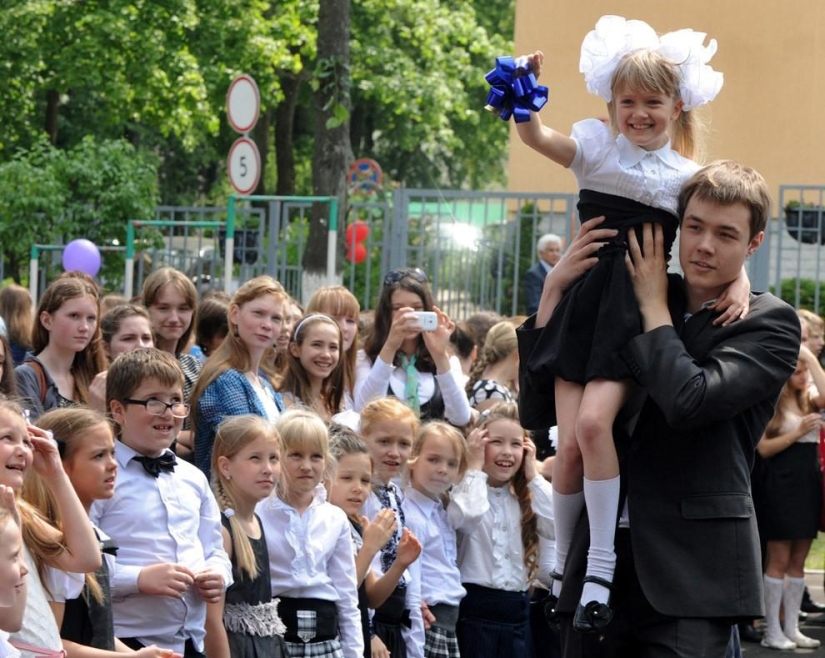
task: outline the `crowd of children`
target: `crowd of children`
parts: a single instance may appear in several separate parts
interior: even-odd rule
[[[538,534],[552,538],[552,509],[531,441],[517,422],[515,369],[494,373],[507,394],[478,410],[464,392],[465,377],[450,342],[456,324],[434,306],[425,273],[415,269],[390,272],[381,295],[386,315],[365,327],[357,299],[343,287],[322,288],[313,296],[303,317],[278,282],[265,275],[245,282],[230,300],[212,293],[198,304],[181,273],[165,267],[148,277],[141,297],[106,305],[93,281],[81,273],[66,273],[49,286],[34,317],[31,345],[16,371],[9,365],[0,408],[0,527],[4,539],[0,562],[0,655],[103,657],[128,651],[147,656],[201,658],[302,656],[361,657],[496,655],[529,649],[528,590],[537,583]],[[492,319],[481,327],[460,332],[480,348],[494,320],[505,321],[508,339],[519,320]],[[418,310],[436,313],[436,329],[426,333],[417,323]],[[516,611],[511,632],[502,634],[498,610]],[[201,326],[200,307],[210,318]]]
[[[522,141],[577,175],[582,220],[606,214],[610,240],[593,269],[555,299],[543,294],[535,321],[551,338],[541,364],[555,392],[560,450],[552,487],[553,452],[545,435],[524,432],[518,413],[518,319],[479,314],[458,325],[436,305],[426,273],[416,268],[386,273],[369,326],[363,327],[359,301],[344,287],[321,288],[304,309],[269,275],[244,282],[231,299],[214,293],[199,301],[194,284],[175,268],[163,267],[146,278],[140,298],[101,313],[100,291],[88,276],[69,271],[52,283],[42,297],[29,336],[11,310],[22,307],[16,287],[0,297],[0,310],[9,308],[9,339],[1,341],[2,358],[17,362],[16,376],[0,380],[0,509],[0,655],[105,657],[113,652],[189,657],[437,658],[517,656],[556,655],[558,639],[550,629],[574,527],[587,506],[591,541],[585,586],[572,626],[583,633],[602,632],[612,617],[615,530],[620,496],[618,463],[610,428],[629,396],[629,373],[617,357],[618,349],[641,330],[625,259],[628,239],[643,221],[665,226],[668,250],[676,234],[678,190],[699,165],[691,160],[696,144],[691,110],[715,98],[722,78],[707,65],[715,45],[697,59],[673,60],[647,24],[604,16],[582,46],[582,68],[589,88],[607,101],[611,125],[592,119],[575,125],[570,137],[545,127],[534,113],[517,127]],[[742,275],[715,303],[724,325],[743,312],[750,290]],[[618,49],[603,67],[604,44],[623,33],[639,47]],[[520,73],[540,74],[544,56],[538,51],[522,61]],[[804,638],[792,623],[785,634],[800,646]],[[688,75],[690,66],[702,70],[703,88]]]

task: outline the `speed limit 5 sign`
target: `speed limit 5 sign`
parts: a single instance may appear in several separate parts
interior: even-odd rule
[[[257,186],[260,178],[261,165],[259,151],[255,143],[247,137],[241,137],[235,141],[230,149],[227,161],[227,168],[231,184],[238,193],[242,195],[251,194]]]

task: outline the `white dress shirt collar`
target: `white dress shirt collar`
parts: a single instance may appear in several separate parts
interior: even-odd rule
[[[679,169],[680,165],[680,156],[671,147],[670,139],[664,146],[656,150],[648,151],[630,142],[625,136],[620,134],[616,139],[620,165],[626,169],[633,167],[641,162],[647,155],[651,154],[655,156],[663,163],[667,166],[674,169]]]
[[[120,440],[116,440],[115,445],[115,457],[118,462],[119,468],[124,469],[134,459],[146,456],[138,452]],[[167,448],[162,451],[158,456],[159,457],[168,452],[173,452]]]

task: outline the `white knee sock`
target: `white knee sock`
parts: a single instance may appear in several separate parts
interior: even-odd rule
[[[783,580],[765,575],[763,580],[764,586],[765,608],[765,621],[769,638],[773,639],[779,638],[783,635],[779,620],[779,613],[783,597]]]
[[[782,601],[784,612],[784,617],[783,630],[785,635],[790,638],[796,635],[798,628],[799,613],[804,592],[805,582],[804,578],[796,578],[785,575]]]
[[[574,531],[584,506],[584,495],[582,491],[571,494],[561,494],[554,487],[553,492],[553,499],[555,523],[555,532],[556,538],[554,571],[563,575],[567,555]],[[558,595],[561,584],[556,581],[550,584],[552,593]]]
[[[594,480],[584,479],[584,496],[588,513],[590,529],[590,545],[586,575],[599,577],[612,583],[616,561],[616,556],[614,543],[620,493],[620,480],[618,476],[607,480]],[[587,582],[584,586],[581,600],[584,605],[593,600],[604,604],[608,602],[610,590],[600,584]]]

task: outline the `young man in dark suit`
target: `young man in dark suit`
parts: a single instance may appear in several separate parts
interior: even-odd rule
[[[627,260],[643,323],[643,333],[628,343],[622,355],[639,387],[641,411],[617,422],[616,433],[621,462],[623,507],[616,536],[617,565],[609,608],[589,617],[592,634],[573,629],[572,621],[580,596],[588,543],[587,523],[579,522],[567,561],[557,612],[561,620],[565,657],[724,656],[733,623],[762,616],[761,559],[749,478],[755,448],[771,415],[782,386],[793,371],[799,350],[800,324],[792,308],[769,294],[751,294],[748,315],[726,326],[714,323],[717,314],[708,306],[735,279],[745,261],[761,244],[771,205],[766,183],[757,172],[727,160],[700,169],[680,194],[680,262],[685,275],[666,278],[661,229],[646,225],[641,246],[631,231]],[[594,263],[601,241],[614,235],[588,221],[545,283],[537,320],[544,323],[567,286]],[[531,367],[531,353],[541,350],[541,330],[529,320],[520,331],[522,423],[527,427],[542,426],[553,388],[545,372]]]

